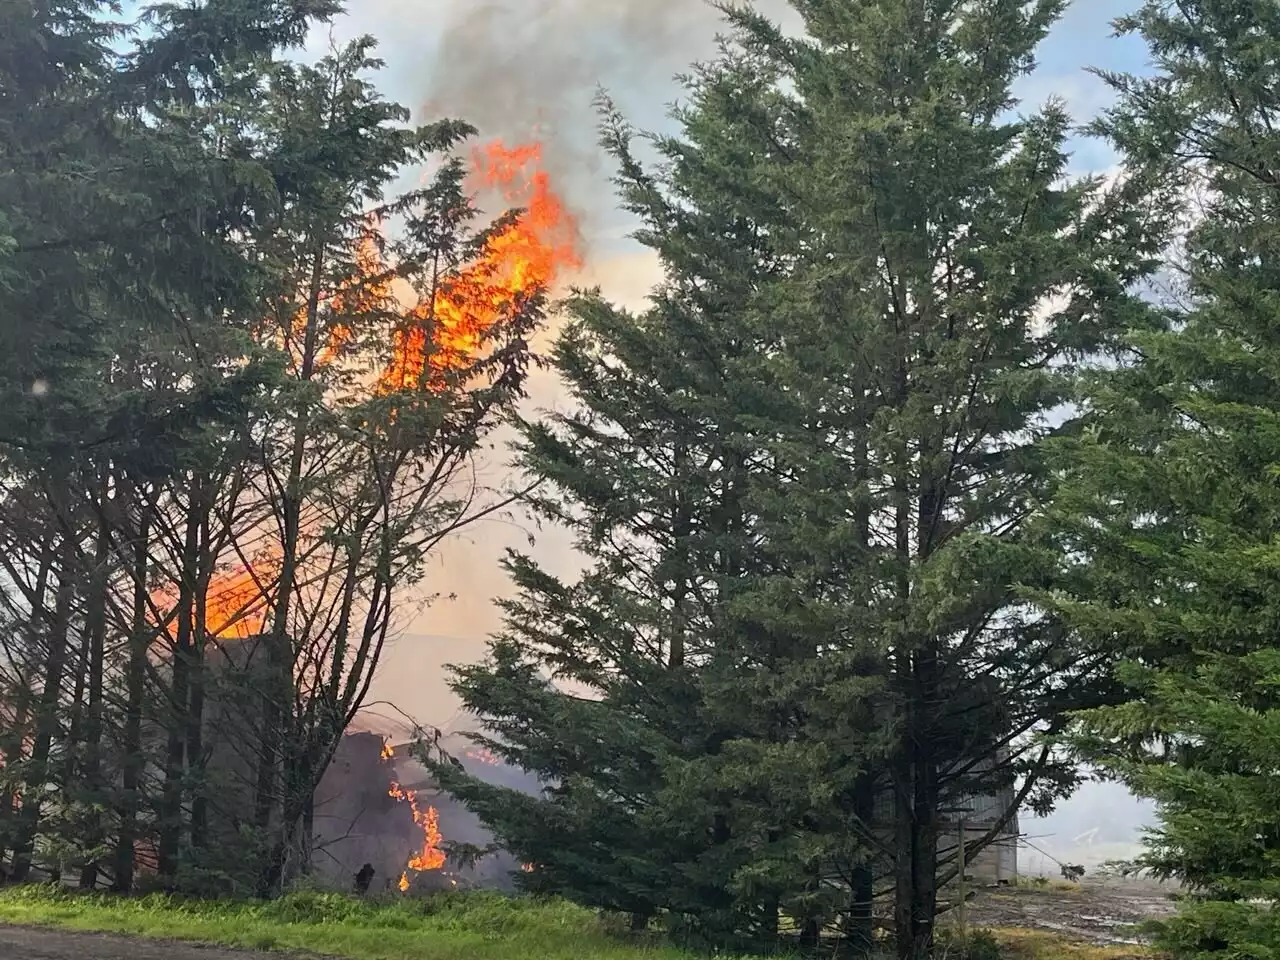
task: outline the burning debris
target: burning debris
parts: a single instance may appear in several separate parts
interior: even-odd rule
[[[424,811],[419,809],[415,790],[403,790],[398,784],[392,783],[390,790],[390,795],[401,801],[409,804],[415,823],[421,827],[423,832],[422,848],[409,859],[407,866],[399,881],[399,889],[404,892],[410,888],[410,872],[419,873],[443,869],[447,858],[440,845],[442,838],[438,825],[439,813],[434,806],[428,805]]]
[[[411,856],[398,882],[398,888],[403,892],[408,890],[411,884],[410,872],[419,873],[443,869],[448,857],[441,848],[442,836],[438,826],[439,812],[434,806],[428,805],[425,810],[419,808],[416,790],[402,788],[394,779],[390,784],[388,792],[391,797],[409,805],[414,823],[422,829],[423,837],[421,849]],[[394,757],[394,748],[384,740],[381,755],[382,760],[386,761]]]
[[[370,877],[370,891],[421,893],[458,888],[481,888],[514,892],[518,874],[533,872],[534,864],[523,864],[506,850],[494,849],[494,836],[463,803],[440,791],[429,770],[421,764],[404,739],[389,739],[384,733],[351,732],[343,738],[317,792],[315,828],[316,879],[329,889],[349,890],[365,863],[377,874]],[[536,795],[543,789],[536,778],[495,758],[496,763],[466,755],[474,745],[463,730],[442,734],[441,747],[474,774],[489,782]],[[493,851],[475,860],[465,855],[450,863],[448,846]]]
[[[489,766],[498,766],[501,762],[497,755],[485,747],[478,746],[467,749],[463,754],[467,758]]]

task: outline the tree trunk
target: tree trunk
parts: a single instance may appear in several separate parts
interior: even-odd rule
[[[31,692],[27,678],[21,678],[21,687],[16,690],[13,727],[10,733],[11,739],[6,746],[4,762],[6,771],[18,771],[24,759],[26,735],[32,707]],[[49,579],[54,557],[53,551],[47,543],[41,553],[40,565],[30,600],[31,615],[26,626],[26,641],[30,650],[34,651],[40,646],[42,630],[37,624],[43,621]],[[1,798],[0,821],[4,827],[3,839],[0,843],[0,859],[17,838],[20,796],[12,777],[7,777]]]
[[[54,616],[49,633],[44,683],[38,707],[35,736],[24,782],[22,803],[13,855],[11,878],[16,883],[26,882],[29,877],[35,840],[42,812],[41,798],[47,785],[51,747],[59,725],[59,704],[66,665],[69,628],[74,595],[73,579],[75,546],[68,531],[61,534],[63,543],[59,565]]]
[[[854,813],[866,837],[867,853],[865,859],[853,867],[851,881],[850,900],[846,938],[856,957],[870,954],[874,943],[874,880],[873,837],[875,826],[876,777],[872,771],[864,770],[855,780],[853,803]]]
[[[186,752],[190,779],[191,801],[190,840],[193,851],[200,851],[207,844],[208,800],[203,739],[203,721],[206,695],[205,678],[205,642],[200,638],[193,647],[190,674],[190,689],[189,708],[186,727]],[[198,636],[204,633],[197,624],[196,631]]]
[[[924,960],[915,953],[914,923],[916,896],[916,787],[919,713],[922,706],[919,700],[915,674],[916,640],[909,632],[912,550],[911,521],[910,466],[904,451],[895,465],[894,489],[895,501],[895,526],[896,596],[902,628],[894,658],[894,668],[897,690],[902,702],[901,728],[893,758],[891,780],[893,791],[895,865],[894,930],[898,960]],[[906,369],[900,366],[898,377],[898,402],[906,403]]]
[[[180,560],[180,577],[175,638],[171,667],[170,689],[165,712],[167,733],[165,773],[159,817],[158,869],[163,882],[170,887],[176,882],[178,863],[184,829],[184,801],[186,793],[187,730],[186,723],[190,708],[194,598],[198,576],[199,524],[197,516],[190,514],[186,517],[183,554]],[[198,494],[192,489],[193,503]]]
[[[66,715],[69,719],[67,727],[67,746],[64,752],[63,772],[61,776],[61,781],[69,787],[79,780],[79,765],[83,734],[84,708],[84,700],[87,681],[88,663],[92,638],[89,631],[85,630],[81,639],[78,653],[74,661],[74,683],[70,705],[66,709]]]
[[[853,867],[846,932],[846,940],[856,956],[869,956],[874,945],[874,884],[877,843],[876,802],[877,775],[872,765],[874,759],[868,750],[863,759],[863,766],[853,785],[852,812],[862,834],[866,850],[864,859]],[[860,432],[855,439],[855,482],[859,489],[855,517],[855,538],[860,550],[864,552],[871,550],[871,508],[869,495],[865,488],[869,478],[868,461],[868,438],[866,432]],[[868,732],[875,729],[875,704],[862,703],[855,728]],[[869,676],[882,668],[876,656],[867,655],[866,671]]]
[[[913,853],[913,878],[910,926],[911,956],[923,960],[933,953],[936,911],[939,825],[939,765],[936,746],[941,721],[940,713],[945,707],[940,674],[942,668],[943,640],[930,636],[921,639],[914,657],[911,688],[914,706],[912,728],[912,759],[914,766],[914,793],[912,797]],[[915,555],[918,563],[928,562],[940,541],[945,494],[944,483],[930,472],[941,454],[940,432],[929,428],[920,441],[921,472],[917,502]]]
[[[105,785],[102,775],[103,695],[105,644],[107,625],[107,598],[110,551],[110,531],[103,513],[107,492],[105,482],[102,488],[102,495],[88,609],[86,613],[86,629],[89,639],[87,690],[88,700],[84,733],[84,788],[92,806],[87,816],[85,846],[90,852],[81,870],[80,887],[87,890],[96,888],[99,874],[98,850],[104,841],[103,827],[97,806],[106,804]]]
[[[141,784],[145,766],[142,738],[142,721],[147,657],[152,633],[147,621],[148,599],[147,581],[148,569],[147,544],[150,532],[150,505],[139,498],[137,531],[133,547],[131,576],[133,591],[128,657],[125,674],[125,719],[121,745],[123,756],[120,807],[120,824],[115,851],[112,888],[117,893],[129,893],[133,887],[138,815],[141,804]]]
[[[315,839],[315,791],[311,790],[304,801],[300,841],[300,861],[299,868],[301,873],[308,874],[312,871]]]
[[[207,760],[203,740],[206,693],[206,656],[208,640],[207,606],[209,588],[216,560],[209,542],[209,524],[212,507],[206,485],[201,484],[199,515],[199,541],[200,559],[193,601],[193,612],[189,706],[185,722],[187,759],[191,797],[190,837],[192,850],[197,853],[205,847],[207,840],[208,816],[208,799],[206,777]]]
[[[689,542],[692,531],[692,518],[690,508],[683,493],[684,486],[682,478],[688,464],[688,451],[682,442],[677,444],[673,453],[673,473],[672,482],[673,498],[672,513],[673,569],[670,573],[675,585],[672,596],[671,629],[669,640],[668,669],[675,671],[683,668],[686,654],[686,634],[688,630],[688,606],[691,589],[690,579]]]
[[[318,754],[316,747],[294,742],[286,752],[284,771],[284,799],[281,810],[282,820],[278,841],[273,848],[265,888],[273,893],[280,893],[294,877],[308,873],[311,867],[314,824],[314,797],[318,779],[331,759],[336,743],[328,743],[324,754]]]
[[[11,771],[19,769],[23,760],[25,735],[30,717],[30,706],[29,691],[24,688],[17,693],[14,716],[14,724],[5,753],[5,769]],[[0,843],[0,860],[4,857],[11,841],[16,842],[20,798],[12,777],[7,777],[0,801],[4,806],[0,810],[0,822],[3,826],[3,839]]]
[[[259,768],[255,793],[255,823],[269,835],[273,812],[280,810],[281,816],[277,829],[277,840],[270,845],[271,852],[259,883],[259,896],[270,896],[277,892],[283,874],[286,836],[295,829],[280,806],[290,801],[279,789],[282,761],[287,767],[294,703],[292,641],[288,632],[292,601],[298,570],[302,498],[301,480],[305,456],[309,417],[305,408],[300,408],[294,428],[293,444],[281,501],[282,550],[272,621],[265,638],[269,676],[263,702],[263,721]],[[299,371],[300,379],[305,382],[313,378],[319,338],[318,312],[323,278],[324,251],[322,246],[314,253],[309,289],[303,347]]]
[[[915,900],[915,846],[916,832],[913,820],[915,812],[914,799],[915,794],[914,767],[908,748],[905,744],[900,747],[894,762],[893,780],[894,798],[895,851],[894,932],[898,960],[915,960],[912,917]]]
[[[923,960],[931,956],[934,943],[934,928],[937,905],[938,813],[938,794],[936,768],[926,747],[917,754],[913,824],[914,828],[913,849],[914,853],[911,913],[911,956]]]

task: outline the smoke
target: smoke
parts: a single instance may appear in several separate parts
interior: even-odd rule
[[[676,75],[714,54],[721,13],[703,0],[436,0],[362,0],[340,32],[374,34],[388,67],[384,77],[388,94],[412,107],[419,122],[449,116],[476,125],[481,141],[500,138],[510,144],[538,141],[542,146],[544,166],[580,226],[585,269],[571,284],[601,287],[614,302],[638,308],[661,275],[655,257],[625,238],[635,225],[617,207],[610,162],[598,145],[598,117],[592,102],[605,89],[634,126],[648,130],[668,128],[669,107],[683,95]],[[385,654],[371,699],[389,701],[423,722],[444,726],[456,719],[457,701],[447,686],[446,664],[475,661],[483,656],[487,638],[502,626],[494,600],[511,592],[499,561],[508,547],[527,551],[553,572],[571,578],[581,563],[565,530],[537,530],[529,517],[511,514],[478,523],[442,547],[431,561],[419,611],[404,607],[399,614],[408,629]],[[553,372],[538,370],[531,379],[526,412],[563,407],[567,398]],[[481,481],[494,487],[513,480],[502,435],[477,463]],[[781,0],[760,0],[768,8],[781,6]],[[553,330],[534,347],[545,347]],[[425,594],[440,596],[426,605]]]
[[[672,76],[713,51],[719,12],[701,0],[488,0],[478,3],[458,0],[445,6],[437,51],[422,77],[426,114],[460,116],[478,127],[483,138],[538,139],[544,146],[544,159],[579,215],[591,247],[621,226],[613,208],[608,166],[596,145],[596,115],[591,104],[598,89],[606,88],[637,126],[656,126],[678,90]]]

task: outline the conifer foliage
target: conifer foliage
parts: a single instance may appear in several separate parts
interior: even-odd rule
[[[462,670],[456,688],[491,733],[486,746],[545,779],[547,796],[530,799],[442,768],[441,777],[535,868],[526,883],[645,918],[659,909],[719,942],[778,943],[788,925],[811,945],[823,932],[869,948],[872,912],[891,901],[900,956],[928,956],[941,885],[956,871],[942,823],[973,794],[1006,794],[1005,824],[1023,801],[1045,808],[1075,783],[1072,769],[1034,739],[1103,693],[1105,652],[1080,649],[1059,620],[1024,603],[1015,583],[1051,581],[1058,556],[1036,517],[1053,490],[1043,440],[1072,426],[1055,413],[1070,394],[1070,365],[1107,346],[1139,312],[1129,286],[1152,268],[1164,221],[1140,175],[1116,184],[1067,177],[1069,118],[1060,104],[1018,106],[1009,91],[1062,9],[1058,2],[911,3],[794,2],[805,29],[795,38],[755,13],[727,11],[732,40],[691,79],[679,137],[654,141],[665,163],[655,172],[636,161],[626,125],[606,108],[606,141],[619,165],[623,200],[645,222],[639,238],[661,257],[667,275],[649,310],[635,317],[590,295],[578,299],[554,359],[576,402],[574,413],[527,426],[523,464],[547,483],[540,507],[574,529],[592,564],[583,580],[566,584],[519,556],[509,562],[521,594],[487,665]]]
[[[1184,198],[1184,227],[1169,257],[1165,301],[1131,337],[1122,364],[1089,384],[1090,429],[1061,453],[1068,480],[1060,507],[1082,585],[1053,599],[1083,634],[1122,656],[1113,703],[1082,715],[1073,738],[1083,757],[1157,804],[1160,819],[1139,862],[1157,875],[1182,879],[1191,890],[1180,916],[1163,928],[1159,944],[1179,956],[1269,956],[1280,946],[1277,811],[1280,791],[1277,745],[1280,663],[1274,625],[1280,591],[1275,560],[1280,517],[1275,468],[1280,459],[1280,355],[1277,351],[1277,225],[1280,95],[1274,81],[1280,46],[1280,9],[1275,5],[1206,1],[1183,4],[1147,3],[1118,26],[1145,39],[1158,70],[1154,77],[1106,76],[1120,98],[1097,125],[1123,152],[1130,170],[1157,173]]]
[[[7,3],[0,12],[0,581],[0,850],[15,881],[74,871],[81,886],[133,890],[143,872],[162,888],[274,895],[311,869],[314,788],[364,698],[405,594],[436,542],[492,507],[484,491],[465,486],[469,455],[522,393],[529,334],[544,312],[538,291],[505,299],[492,293],[461,357],[446,351],[440,307],[483,246],[457,145],[474,131],[457,121],[411,126],[407,111],[378,93],[373,40],[362,37],[307,66],[289,59],[311,30],[342,10],[333,0],[219,0],[151,6],[132,24],[113,3]],[[393,195],[388,187],[408,169],[429,164],[434,171],[419,188]]]

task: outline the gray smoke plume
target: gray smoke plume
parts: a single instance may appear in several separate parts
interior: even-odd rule
[[[477,126],[481,143],[498,137],[510,144],[538,141],[555,188],[579,221],[586,270],[569,283],[600,286],[613,301],[638,307],[660,277],[655,257],[624,239],[635,226],[617,207],[611,163],[598,145],[598,116],[592,105],[598,91],[606,90],[633,126],[643,130],[669,130],[669,108],[684,95],[676,76],[715,54],[717,34],[724,30],[719,10],[701,0],[359,0],[342,32],[374,34],[389,68],[384,78],[388,95],[413,108],[418,122],[452,116]],[[502,625],[492,598],[510,593],[499,561],[508,546],[527,551],[555,573],[572,577],[580,562],[565,531],[539,530],[532,549],[527,541],[534,524],[519,516],[479,523],[442,547],[432,561],[424,590],[444,597],[416,614],[400,611],[407,631],[388,652],[374,688],[374,698],[391,701],[426,723],[447,724],[458,706],[448,687],[444,664],[473,661],[483,655],[486,638]],[[564,406],[563,390],[552,372],[540,371],[530,380],[528,411]],[[478,464],[486,482],[499,482],[509,474],[502,438],[495,438],[497,447]],[[751,0],[761,9],[776,16],[786,9],[785,0]],[[487,215],[500,213],[481,198]]]
[[[424,115],[455,115],[477,126],[483,139],[499,137],[509,141],[537,140],[543,144],[544,160],[579,219],[590,248],[601,237],[626,230],[614,208],[608,165],[596,143],[597,116],[591,104],[598,89],[605,88],[637,126],[651,128],[661,124],[668,105],[680,92],[672,77],[713,52],[720,13],[702,0],[466,0],[454,0],[441,7],[439,42],[421,77]]]

